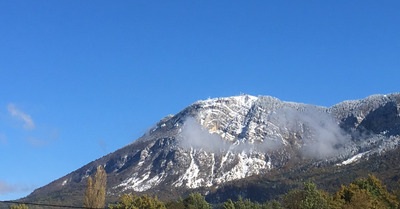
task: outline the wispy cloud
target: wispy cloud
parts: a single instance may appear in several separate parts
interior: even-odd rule
[[[33,186],[29,186],[21,184],[10,184],[4,181],[0,180],[0,195],[1,195],[12,193],[21,192],[26,192],[34,189],[34,187]]]
[[[333,116],[326,112],[313,109],[308,109],[301,111],[291,108],[284,108],[277,111],[273,118],[279,127],[283,127],[293,133],[297,133],[301,136],[299,141],[302,145],[301,151],[304,156],[319,159],[324,159],[342,154],[345,150],[343,149],[346,144],[350,143],[350,137],[342,131]]]
[[[224,151],[229,149],[229,145],[218,135],[209,133],[207,130],[203,129],[201,125],[197,122],[195,118],[190,117],[185,120],[181,133],[179,134],[180,142],[180,146],[183,148],[188,149],[192,148],[197,149],[202,149],[206,151],[217,152]]]
[[[248,152],[253,150],[262,151],[271,151],[283,146],[283,143],[273,137],[267,138],[261,143],[254,144],[247,141],[243,141],[228,142],[222,138],[217,134],[211,133],[207,130],[203,128],[199,122],[197,122],[195,118],[188,117],[185,121],[181,131],[178,137],[180,139],[179,143],[182,148],[187,149],[200,149],[217,153],[226,152],[226,151],[242,153],[240,152]]]
[[[13,103],[9,103],[11,104],[8,104],[8,112],[15,118],[24,122],[24,129],[28,130],[32,130],[35,128],[35,124],[30,115],[27,114],[16,108],[16,107]]]
[[[300,146],[298,151],[302,156],[307,158],[324,159],[340,155],[346,152],[345,148],[348,143],[351,143],[350,136],[343,132],[334,118],[329,113],[315,109],[308,109],[300,111],[293,108],[284,108],[277,111],[268,119],[281,129],[283,134],[286,131],[296,134],[296,141]],[[224,140],[217,134],[210,134],[208,130],[204,129],[195,119],[190,117],[186,119],[179,135],[180,143],[181,147],[187,149],[202,149],[206,151],[217,152],[229,151],[244,152],[255,150],[265,152],[280,148],[285,146],[279,136],[271,136],[264,138],[263,142],[257,143],[250,143],[247,141],[236,143],[231,143]]]

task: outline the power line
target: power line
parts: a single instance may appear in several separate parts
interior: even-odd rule
[[[13,204],[19,204],[32,205],[36,206],[53,207],[66,208],[83,209],[106,209],[104,208],[92,208],[76,206],[59,205],[50,204],[34,203],[25,202],[11,201],[0,201],[0,203]]]

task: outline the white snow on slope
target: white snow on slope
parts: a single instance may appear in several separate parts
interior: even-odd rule
[[[366,154],[367,154],[371,151],[367,151],[367,152],[360,153],[340,163],[336,164],[337,166],[341,166],[351,164],[358,161],[360,159]]]
[[[164,173],[161,173],[150,178],[150,172],[147,172],[147,173],[141,176],[137,176],[137,174],[135,174],[130,178],[125,180],[120,184],[114,188],[122,187],[124,192],[125,190],[131,189],[138,192],[142,192],[147,190],[160,183],[164,178]]]
[[[190,160],[191,160],[189,168],[186,171],[173,185],[177,187],[180,187],[184,185],[189,188],[196,188],[201,186],[204,181],[204,179],[200,178],[198,178],[198,175],[200,171],[199,168],[194,161],[193,154],[194,153],[193,148],[190,152]]]

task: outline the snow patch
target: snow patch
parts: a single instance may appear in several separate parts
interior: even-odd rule
[[[371,151],[367,151],[367,152],[360,153],[346,160],[341,163],[336,164],[336,166],[340,166],[347,165],[351,164],[357,161],[362,158],[365,154],[369,153]]]
[[[139,175],[135,174],[130,178],[125,180],[120,184],[118,186],[114,187],[114,189],[116,188],[123,187],[122,191],[127,191],[125,190],[131,189],[137,192],[143,192],[159,184],[164,179],[165,175],[165,173],[161,173],[150,178],[150,172],[148,172],[139,177],[137,176]]]
[[[147,148],[143,150],[142,149],[140,156],[140,160],[138,164],[138,166],[142,166],[146,159],[149,155],[148,148]]]
[[[190,154],[190,159],[191,161],[189,167],[186,171],[173,185],[176,187],[180,187],[184,185],[187,187],[192,188],[197,188],[201,186],[204,181],[204,179],[198,178],[198,175],[200,171],[199,168],[194,161],[193,155],[194,151],[195,150],[191,149]]]
[[[68,183],[68,179],[66,179],[62,182],[61,186],[63,186],[67,184]]]
[[[232,169],[227,172],[223,173],[223,175],[215,179],[214,181],[218,183],[221,183],[234,180],[239,179],[245,178],[249,176],[258,174],[262,171],[264,171],[271,168],[271,161],[267,162],[265,161],[265,157],[261,156],[256,157],[254,156],[248,155],[244,152],[241,153],[237,155],[238,158],[238,162]]]

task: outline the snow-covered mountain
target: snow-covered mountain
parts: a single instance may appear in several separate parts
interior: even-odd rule
[[[386,95],[374,95],[361,100],[345,101],[329,108],[325,107],[281,101],[275,97],[242,95],[238,96],[205,100],[196,102],[175,115],[170,115],[162,119],[146,134],[132,143],[65,176],[34,192],[26,198],[40,202],[44,197],[55,196],[52,198],[77,198],[83,194],[87,178],[95,172],[98,165],[104,166],[108,176],[107,194],[111,196],[131,192],[141,192],[155,194],[167,198],[194,189],[205,191],[212,191],[226,183],[256,175],[263,175],[280,169],[293,162],[300,164],[304,162],[316,166],[333,165],[339,167],[347,166],[372,155],[377,155],[397,148],[400,142],[400,93]]]

